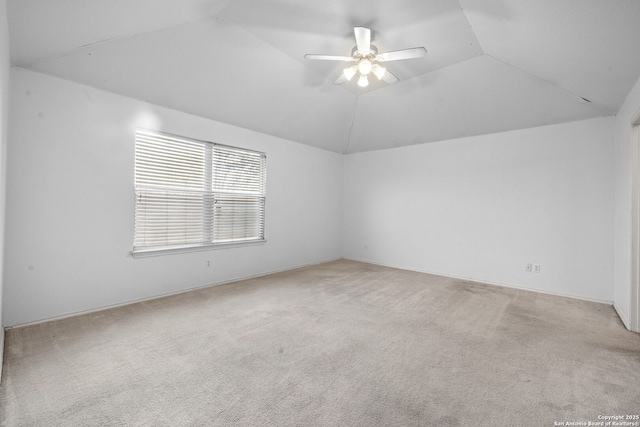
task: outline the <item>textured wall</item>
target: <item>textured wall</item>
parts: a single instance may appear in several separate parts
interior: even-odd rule
[[[613,117],[563,124],[345,156],[344,223],[344,256],[348,258],[566,295],[605,301],[613,301],[614,156],[613,139]],[[525,272],[525,265],[529,262],[541,265],[541,273]]]
[[[341,258],[341,227],[342,155],[318,149],[149,104],[15,67],[12,72],[11,127],[10,132],[7,205],[7,259],[4,318],[7,325],[15,325],[245,277]],[[195,138],[263,151],[267,156],[266,244],[138,259],[131,258],[134,220],[134,132],[136,125]],[[211,268],[205,268],[206,260],[211,260]]]
[[[0,0],[0,364],[3,360],[4,340],[4,331],[3,327],[5,324],[2,320],[3,292],[3,271],[4,249],[5,211],[6,157],[7,133],[9,98],[10,65],[9,52],[9,37],[6,10],[6,0]]]

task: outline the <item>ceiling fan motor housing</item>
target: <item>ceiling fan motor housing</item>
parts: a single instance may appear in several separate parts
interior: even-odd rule
[[[358,61],[365,58],[369,59],[370,61],[375,59],[378,53],[378,49],[375,45],[371,44],[370,47],[369,53],[365,54],[361,53],[363,52],[358,51],[357,46],[354,46],[351,52],[351,56],[357,61]]]

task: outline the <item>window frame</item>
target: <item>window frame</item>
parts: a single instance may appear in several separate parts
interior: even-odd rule
[[[266,243],[266,153],[260,151],[203,140],[145,128],[136,128],[134,142],[134,221],[133,244],[130,254],[133,258],[164,255],[198,251],[262,245]],[[228,150],[245,154],[261,156],[259,173],[252,178],[259,178],[261,191],[256,197],[259,205],[258,213],[255,220],[259,225],[259,237],[245,240],[214,241],[214,232],[216,228],[212,221],[215,215],[215,200],[222,192],[213,188],[214,177],[210,169],[205,179],[201,193],[204,197],[202,209],[202,242],[148,246],[136,246],[137,232],[138,198],[141,191],[154,192],[153,186],[140,186],[137,180],[138,172],[138,137],[140,133],[170,140],[185,141],[190,143],[201,144],[204,148],[203,162],[213,164],[213,152],[217,147],[222,150]],[[187,191],[177,187],[174,192]],[[163,187],[158,187],[155,191],[161,191]],[[240,196],[241,192],[231,192]]]

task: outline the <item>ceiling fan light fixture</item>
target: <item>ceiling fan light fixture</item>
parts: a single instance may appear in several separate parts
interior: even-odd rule
[[[379,53],[378,48],[371,44],[371,29],[364,27],[354,27],[354,34],[356,42],[356,46],[352,48],[350,56],[342,56],[319,54],[304,54],[305,59],[349,62],[352,66],[343,69],[343,71],[333,84],[339,85],[352,80],[359,73],[358,85],[363,88],[369,85],[368,75],[372,73],[380,80],[390,85],[397,83],[399,79],[384,67],[378,63],[419,58],[425,56],[427,52],[424,47],[417,47],[387,52]]]
[[[343,73],[346,79],[350,81],[358,71],[358,67],[354,66],[346,68],[343,71]]]
[[[380,80],[382,80],[383,77],[386,72],[386,69],[383,67],[377,64],[374,64],[372,67],[372,71],[376,77]]]
[[[372,69],[372,65],[370,61],[366,58],[361,60],[358,64],[358,69],[362,75],[366,75],[370,73]]]

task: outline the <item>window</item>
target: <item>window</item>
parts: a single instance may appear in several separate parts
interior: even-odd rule
[[[135,230],[133,255],[166,251],[207,248],[222,245],[264,241],[266,157],[263,153],[146,130],[136,130],[135,146]]]

